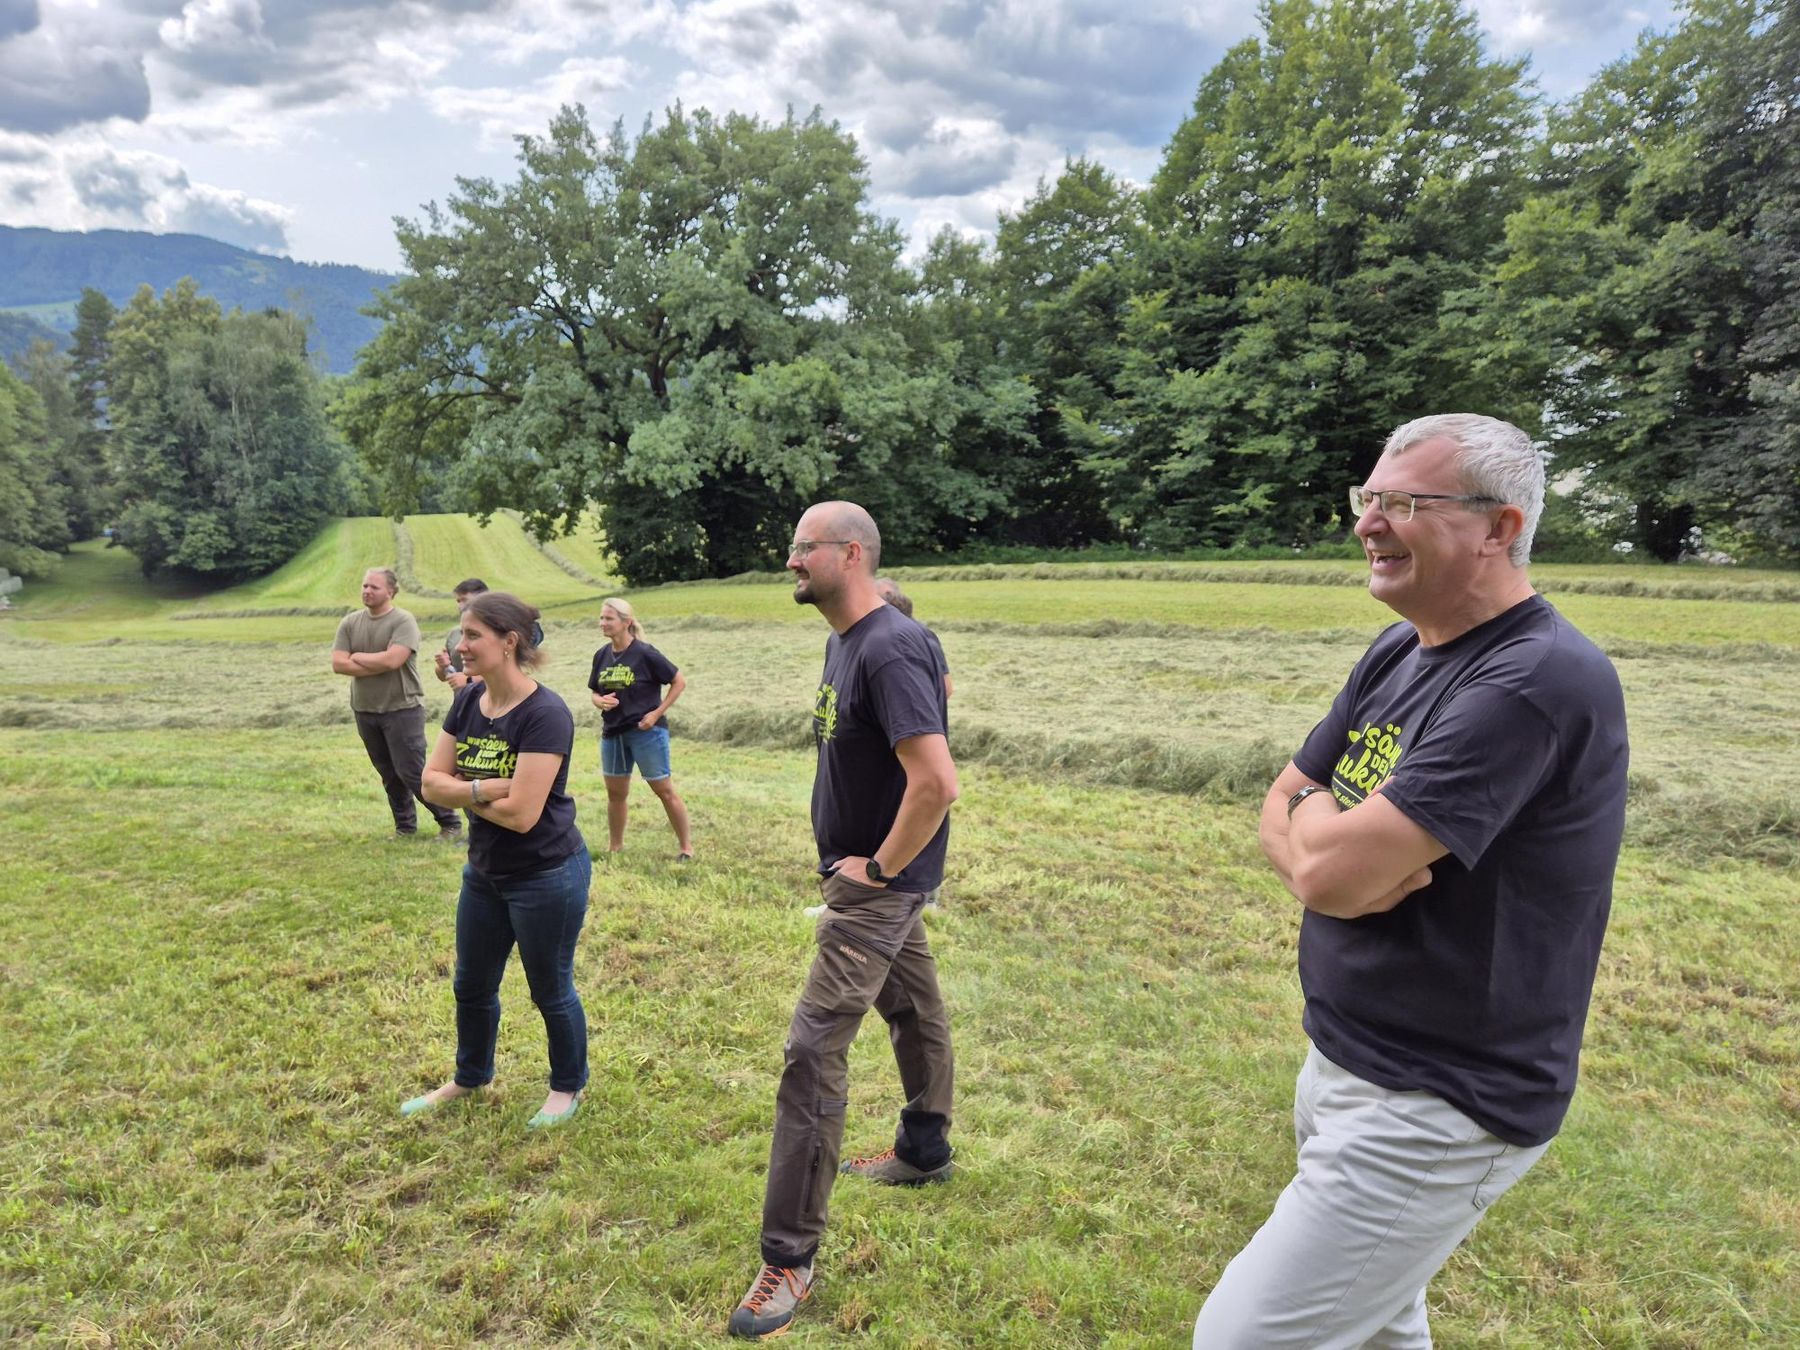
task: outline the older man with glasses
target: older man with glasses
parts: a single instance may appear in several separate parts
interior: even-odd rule
[[[1369,591],[1403,618],[1372,644],[1327,713],[1271,788],[1262,810],[1260,841],[1278,876],[1302,907],[1298,960],[1310,1047],[1294,1093],[1298,1169],[1264,1224],[1225,1269],[1195,1322],[1196,1350],[1429,1346],[1425,1285],[1484,1213],[1545,1151],[1569,1107],[1623,829],[1627,760],[1625,712],[1618,678],[1608,659],[1532,588],[1525,568],[1544,497],[1543,460],[1520,429],[1488,417],[1450,414],[1411,421],[1392,433],[1367,483],[1350,489],[1350,505],[1370,568]]]

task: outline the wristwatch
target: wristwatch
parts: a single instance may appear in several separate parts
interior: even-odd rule
[[[878,884],[890,883],[895,878],[891,875],[884,874],[878,860],[871,856],[866,865],[865,872],[869,880]]]
[[[1286,809],[1287,815],[1290,821],[1299,804],[1310,795],[1328,791],[1325,787],[1314,784],[1309,784],[1298,791],[1289,798]]]

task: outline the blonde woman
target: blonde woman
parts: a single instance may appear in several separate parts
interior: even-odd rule
[[[677,862],[691,862],[693,855],[689,816],[672,780],[669,732],[663,718],[687,687],[685,677],[663,654],[642,639],[642,628],[629,602],[614,597],[603,602],[599,628],[608,641],[595,653],[589,683],[593,704],[603,712],[601,759],[606,788],[610,853],[622,851],[631,776],[634,765],[662,803],[678,842]]]

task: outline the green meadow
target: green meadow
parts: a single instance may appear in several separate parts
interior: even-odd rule
[[[497,1084],[466,1107],[404,1122],[396,1104],[445,1076],[454,1047],[449,982],[458,855],[435,844],[390,844],[384,802],[324,653],[364,566],[398,564],[428,635],[450,625],[449,586],[473,573],[544,606],[550,683],[581,725],[571,781],[590,840],[605,840],[594,714],[583,692],[599,598],[618,589],[591,531],[540,548],[505,516],[340,521],[271,578],[211,595],[144,581],[123,553],[87,544],[0,620],[0,794],[13,847],[1,900],[0,1026],[10,1050],[0,1164],[0,1339],[57,1346],[712,1345],[751,1276],[781,1041],[812,943],[807,716],[826,629],[774,576],[631,593],[649,636],[691,680],[674,714],[676,779],[695,817],[699,862],[679,869],[659,809],[639,787],[625,854],[598,868],[577,974],[591,1024],[592,1085],[575,1123],[540,1139],[522,1129],[544,1090],[543,1031],[516,968],[507,979]],[[953,663],[952,739],[964,772],[944,908],[929,918],[959,1043],[958,1179],[920,1194],[839,1186],[815,1295],[794,1325],[792,1344],[895,1346],[1185,1346],[1198,1303],[1291,1174],[1291,1079],[1301,1057],[1295,906],[1264,867],[1254,839],[1255,803],[1388,614],[1363,595],[1353,563],[1240,563],[898,570]],[[1787,775],[1800,747],[1800,585],[1793,574],[1635,567],[1538,568],[1544,590],[1612,653],[1626,687],[1634,744],[1629,826],[1575,1108],[1548,1157],[1487,1218],[1430,1288],[1435,1336],[1444,1347],[1800,1345],[1800,1101],[1800,798]],[[898,1090],[882,1026],[872,1017],[854,1050],[847,1149],[887,1144]]]

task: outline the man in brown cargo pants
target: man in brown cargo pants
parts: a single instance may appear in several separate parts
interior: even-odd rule
[[[828,502],[813,506],[801,518],[786,566],[796,574],[795,601],[815,605],[833,628],[813,712],[818,759],[811,809],[825,909],[818,919],[817,952],[789,1029],[761,1227],[762,1270],[729,1321],[731,1334],[757,1339],[784,1331],[810,1290],[841,1146],[848,1095],[847,1050],[872,1006],[887,1021],[906,1100],[892,1149],[844,1163],[841,1171],[885,1184],[915,1185],[944,1180],[953,1172],[948,1137],[953,1089],[953,1064],[948,1021],[921,915],[927,895],[940,886],[957,779],[948,748],[944,685],[921,628],[881,601],[874,588],[880,536],[868,512],[849,502]]]

